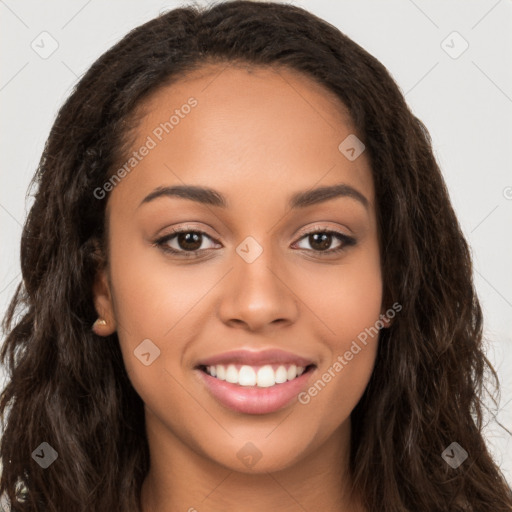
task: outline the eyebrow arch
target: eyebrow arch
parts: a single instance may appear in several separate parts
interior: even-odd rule
[[[367,210],[369,206],[369,200],[360,192],[351,186],[344,184],[337,184],[332,186],[326,186],[297,193],[292,196],[289,203],[290,209],[304,208],[313,205],[318,204],[337,197],[348,197],[359,201]]]
[[[222,208],[228,208],[228,202],[225,196],[211,188],[191,185],[177,185],[175,186],[159,187],[154,190],[141,201],[139,207],[143,204],[148,203],[160,197],[176,197],[191,200],[199,203]],[[292,195],[289,201],[289,207],[292,209],[298,209],[321,203],[339,197],[348,197],[356,200],[368,209],[369,205],[368,199],[360,192],[351,186],[343,184],[330,185],[296,193]]]

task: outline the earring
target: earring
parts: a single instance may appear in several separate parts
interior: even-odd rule
[[[94,328],[100,326],[105,326],[107,325],[107,321],[106,320],[102,318],[98,318],[94,323],[92,327]]]

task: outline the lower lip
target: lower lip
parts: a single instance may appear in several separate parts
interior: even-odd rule
[[[265,388],[246,386],[242,386],[224,381],[216,378],[197,368],[203,382],[211,394],[222,404],[228,408],[241,413],[250,414],[266,414],[274,412],[284,407],[300,393],[305,388],[312,373],[314,373],[315,367],[313,367],[300,376],[290,381]]]

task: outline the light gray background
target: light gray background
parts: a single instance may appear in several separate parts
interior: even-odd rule
[[[426,125],[432,137],[436,155],[448,185],[454,206],[473,252],[476,284],[485,313],[488,356],[498,370],[502,386],[500,409],[489,414],[486,435],[490,447],[508,480],[512,484],[512,438],[497,425],[496,418],[512,431],[512,160],[512,4],[511,0],[364,1],[360,0],[303,0],[290,2],[306,8],[336,26],[380,60],[395,78],[413,111]],[[184,4],[176,1],[78,0],[69,1],[0,0],[0,131],[0,215],[1,237],[0,260],[0,312],[2,316],[20,278],[19,245],[21,231],[30,203],[25,201],[25,194],[57,111],[77,81],[96,59],[130,30],[163,11]],[[48,50],[51,42],[42,31],[47,31],[58,44],[57,50],[45,60],[31,48],[32,43]],[[469,46],[459,57],[453,58],[465,46],[464,39]],[[455,30],[462,37],[450,35]]]

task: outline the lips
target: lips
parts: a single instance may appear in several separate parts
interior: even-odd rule
[[[316,367],[312,364],[299,376],[285,382],[265,387],[250,386],[246,387],[219,379],[197,368],[196,375],[213,399],[226,408],[241,414],[258,415],[274,413],[296,402],[298,395],[308,387],[316,372]]]
[[[278,349],[256,350],[240,349],[215,355],[199,361],[195,367],[197,377],[206,388],[211,396],[223,406],[242,414],[268,414],[277,411],[290,404],[308,384],[314,375],[317,367],[314,360]]]
[[[313,360],[302,357],[292,353],[277,349],[272,349],[255,351],[245,350],[236,350],[218,354],[202,360],[197,363],[196,368],[218,365],[227,365],[231,364],[238,365],[260,366],[269,365],[290,365],[294,364],[298,367],[305,367],[316,364]]]

